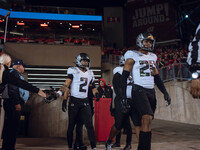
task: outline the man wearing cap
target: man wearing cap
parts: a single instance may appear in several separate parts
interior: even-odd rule
[[[21,108],[23,104],[27,101],[29,96],[29,92],[25,90],[10,84],[7,84],[7,98],[4,98],[5,119],[5,120],[3,132],[3,137],[2,150],[13,150],[15,149],[16,137],[17,131],[21,113]],[[22,75],[26,66],[22,60],[16,60],[13,64],[13,69],[9,72],[11,73],[17,78],[22,78],[20,79],[24,80],[24,78]]]

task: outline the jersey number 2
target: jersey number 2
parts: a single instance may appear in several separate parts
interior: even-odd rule
[[[87,85],[87,83],[88,79],[83,77],[82,78],[81,76],[80,81],[84,81],[84,83],[80,84],[79,91],[80,92],[87,92],[85,91],[87,90],[82,88]]]

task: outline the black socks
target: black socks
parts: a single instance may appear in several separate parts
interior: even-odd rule
[[[150,130],[150,132],[146,132],[140,131],[139,140],[138,149],[136,150],[151,150],[151,136],[152,134]]]

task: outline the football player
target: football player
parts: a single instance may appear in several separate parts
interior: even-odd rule
[[[187,62],[190,66],[190,70],[192,73],[192,80],[191,85],[190,92],[194,99],[195,98],[200,98],[200,82],[199,78],[200,66],[200,56],[199,58],[200,54],[200,23],[198,27],[197,27],[195,35],[193,41],[190,43],[188,48],[189,50],[187,61]]]
[[[67,74],[67,78],[63,87],[61,87],[56,96],[54,95],[49,98],[47,98],[47,101],[58,96],[62,96],[64,92],[64,98],[62,106],[63,111],[67,110],[66,106],[68,97],[70,91],[70,95],[68,107],[68,127],[67,136],[68,146],[70,150],[72,149],[73,137],[73,131],[76,124],[77,118],[81,119],[81,122],[83,122],[87,130],[89,141],[90,139],[91,149],[96,150],[96,145],[95,134],[93,125],[92,120],[92,113],[90,105],[88,99],[88,93],[89,85],[92,89],[93,93],[96,98],[96,102],[97,100],[98,102],[99,98],[98,92],[95,86],[94,80],[94,76],[93,71],[89,70],[90,66],[90,60],[89,56],[85,53],[80,53],[76,58],[76,67],[72,67],[68,68]]]
[[[136,44],[139,48],[139,50],[130,50],[126,52],[124,56],[125,58],[125,63],[123,69],[121,80],[122,94],[122,107],[124,110],[128,110],[131,108],[126,95],[127,81],[128,76],[132,73],[134,83],[132,89],[132,110],[134,110],[132,118],[139,120],[140,124],[139,142],[138,146],[138,150],[151,150],[151,129],[152,121],[156,107],[156,99],[155,95],[154,84],[156,84],[161,92],[164,94],[164,98],[167,106],[171,104],[171,99],[159,75],[155,65],[156,64],[157,56],[153,52],[155,41],[153,35],[147,32],[148,33],[143,33],[139,34],[136,40]]]
[[[113,115],[115,120],[115,123],[111,129],[109,137],[107,141],[106,142],[106,149],[110,149],[111,148],[111,142],[115,135],[116,137],[116,143],[112,145],[112,147],[120,147],[120,143],[121,131],[122,128],[126,129],[127,136],[126,141],[126,146],[122,149],[125,150],[130,150],[131,148],[132,133],[132,129],[129,118],[129,115],[125,113],[122,113],[121,108],[121,97],[122,99],[121,90],[121,82],[118,81],[121,81],[121,76],[123,69],[123,68],[125,61],[124,56],[122,55],[119,62],[120,66],[116,67],[113,71],[113,87],[116,94],[116,96],[114,100],[112,101],[111,106],[111,115]],[[127,80],[127,99],[128,97],[130,102],[131,101],[132,79],[130,75],[129,78]],[[114,109],[113,107],[114,105]],[[115,104],[112,104],[113,103]]]

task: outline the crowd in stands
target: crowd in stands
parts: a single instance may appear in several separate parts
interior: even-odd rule
[[[81,37],[79,38],[74,38],[72,37],[59,39],[47,38],[26,38],[22,36],[13,36],[11,37],[7,36],[6,39],[7,42],[20,43],[31,43],[48,44],[66,44],[83,45],[100,45],[101,43],[101,41],[96,39],[89,39]],[[4,35],[0,35],[0,39],[4,39]]]
[[[159,64],[159,68],[161,68],[170,65],[168,64],[177,63],[185,63],[187,58],[188,51],[187,49],[182,47],[178,48],[158,47],[159,48],[155,48],[154,52],[157,56],[158,58],[157,63]],[[129,49],[123,48],[125,49],[118,49],[108,48],[104,48],[102,51],[102,56],[111,55],[115,55],[119,56],[127,51]],[[161,62],[163,63],[160,63]]]

